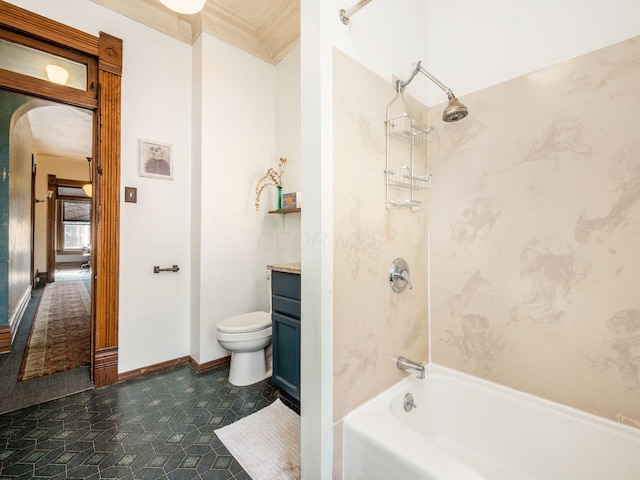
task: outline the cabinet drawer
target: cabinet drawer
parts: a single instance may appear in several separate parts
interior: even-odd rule
[[[301,290],[300,283],[300,275],[296,274],[276,271],[272,271],[272,294],[290,298],[297,300],[300,300],[301,296],[300,291]]]
[[[273,312],[280,313],[300,320],[301,310],[301,305],[300,301],[295,299],[284,297],[274,294],[272,297],[272,308]]]

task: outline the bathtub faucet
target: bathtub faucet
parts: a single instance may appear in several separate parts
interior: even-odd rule
[[[425,367],[422,363],[418,363],[410,360],[404,357],[400,356],[397,360],[396,364],[398,369],[403,370],[409,373],[417,375],[419,379],[425,379]]]

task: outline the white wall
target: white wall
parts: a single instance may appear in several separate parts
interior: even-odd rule
[[[191,47],[91,2],[72,0],[45,2],[34,0],[10,0],[16,5],[96,36],[103,31],[122,39],[124,52],[122,87],[121,186],[138,187],[138,204],[121,202],[120,241],[120,281],[119,372],[125,372],[189,354],[189,338],[188,334],[190,258],[189,232],[191,139]],[[173,181],[138,177],[138,137],[173,144],[174,168]],[[153,265],[166,267],[177,263],[181,269],[180,273],[153,274]]]
[[[425,67],[454,91],[458,97],[463,95],[574,57],[637,35],[640,19],[640,3],[633,0],[592,0],[585,2],[578,0],[543,0],[523,7],[522,3],[508,0],[492,0],[488,2],[461,0],[454,2],[443,0],[427,0],[427,51]],[[429,85],[429,104],[440,103],[446,99],[437,87]]]
[[[266,213],[276,207],[276,188],[269,188],[263,192],[258,212],[254,205],[256,183],[270,167],[276,167],[280,153],[276,151],[276,68],[203,32],[201,36],[202,85],[201,148],[200,279],[200,364],[229,355],[217,342],[215,326],[219,321],[230,316],[256,310],[269,310],[266,274],[266,265],[277,261],[274,243],[263,240],[274,236],[281,226],[282,217]]]
[[[331,238],[332,226],[332,196],[331,181],[333,173],[332,166],[331,145],[331,45],[326,43],[327,22],[323,21],[328,8],[327,3],[313,0],[301,0],[301,128],[302,182],[304,214],[301,223],[301,234],[308,240],[301,245],[301,263],[304,270],[301,279],[301,317],[305,319],[301,327],[301,404],[305,406],[301,411],[301,467],[304,478],[332,479],[333,450],[332,411],[333,388],[332,355],[332,260],[332,247],[323,243],[323,239]]]
[[[192,144],[191,195],[190,216],[191,220],[190,257],[190,355],[196,362],[200,363],[200,325],[201,273],[202,269],[200,261],[202,240],[201,235],[202,230],[201,223],[202,165],[202,118],[203,104],[202,100],[203,90],[202,86],[203,80],[202,70],[203,66],[203,49],[202,42],[203,36],[198,36],[192,47]]]
[[[339,20],[339,10],[348,8],[357,2],[338,0],[331,0],[327,4],[326,14],[323,18],[328,30],[328,42],[385,79],[392,81],[394,77],[407,79],[413,69],[413,64],[420,60],[426,62],[428,29],[427,2],[413,0],[373,1],[351,16],[348,27]],[[421,78],[411,85],[411,95],[426,104],[426,78]]]
[[[301,126],[300,121],[301,109],[300,86],[300,48],[296,46],[276,67],[276,119],[275,123],[276,143],[276,153],[278,157],[285,157],[287,162],[283,178],[283,193],[296,192],[301,192],[301,146],[300,142]],[[272,243],[276,250],[275,263],[300,262],[301,228],[301,214],[288,214],[281,219],[274,235],[262,235],[263,243]],[[304,206],[304,192],[301,199]]]
[[[122,109],[122,161],[121,186],[138,187],[138,203],[121,203],[121,223],[119,372],[126,371],[188,355],[189,351],[188,322],[189,317],[190,239],[189,195],[191,171],[191,56],[190,47],[169,37],[119,16],[128,26],[119,33],[114,29],[111,33],[124,39],[124,51]],[[154,140],[173,145],[173,180],[166,180],[138,177],[138,138]],[[153,266],[168,267],[175,264],[180,265],[180,273],[153,274]]]

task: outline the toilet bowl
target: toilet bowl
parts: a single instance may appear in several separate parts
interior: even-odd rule
[[[229,378],[230,383],[237,386],[244,386],[253,384],[271,376],[270,359],[270,348],[272,333],[272,321],[270,312],[259,311],[234,316],[224,319],[217,324],[217,338],[220,345],[231,352],[231,360]]]

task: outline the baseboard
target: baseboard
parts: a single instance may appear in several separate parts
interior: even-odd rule
[[[118,381],[124,381],[129,380],[143,376],[152,373],[156,373],[163,370],[179,365],[185,364],[189,362],[190,357],[186,356],[171,360],[125,372],[118,374]]]
[[[118,382],[125,381],[141,377],[148,374],[159,372],[172,367],[189,363],[196,373],[201,373],[219,366],[227,364],[230,362],[231,356],[225,357],[201,364],[198,364],[191,356],[184,356],[156,364],[125,372],[118,374]]]
[[[11,340],[12,338],[11,331],[11,327],[8,325],[0,326],[0,353],[6,353],[10,352],[12,344]]]
[[[69,269],[80,268],[83,264],[88,263],[85,261],[71,261],[67,262],[56,262],[55,266],[57,270],[58,269]]]
[[[9,320],[9,324],[11,332],[11,336],[10,343],[12,343],[17,331],[25,311],[31,298],[31,294],[32,290],[30,284],[26,289],[16,308],[15,312]]]
[[[230,363],[231,359],[231,356],[227,356],[219,359],[213,360],[202,364],[198,364],[192,357],[189,357],[189,363],[194,370],[198,373],[202,373],[203,372],[217,367],[223,365]]]
[[[118,382],[118,375],[117,371],[118,361],[118,346],[99,349],[96,348],[94,362],[94,376],[93,381],[95,387],[100,387],[112,384]]]

